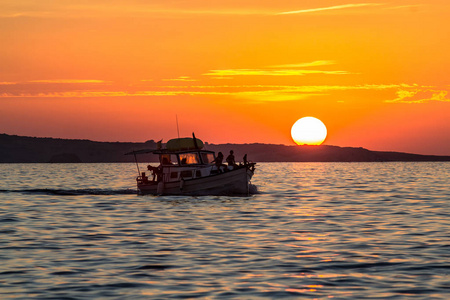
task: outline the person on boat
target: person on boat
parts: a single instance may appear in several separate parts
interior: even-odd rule
[[[154,167],[148,164],[147,169],[152,172],[153,177],[152,181],[159,181],[160,179],[161,173],[162,175],[162,170],[161,165],[157,167]],[[147,180],[148,182],[148,177]],[[145,181],[144,179],[143,181]]]
[[[236,165],[234,154],[234,151],[232,150],[230,150],[230,153],[226,159],[226,161],[228,164],[228,166],[232,166],[234,168]]]
[[[217,156],[213,161],[213,162],[217,168],[218,171],[221,172],[221,167],[224,166],[223,161],[224,156],[223,156],[222,152],[219,152]]]

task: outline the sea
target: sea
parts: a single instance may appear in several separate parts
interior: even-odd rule
[[[0,164],[0,299],[266,299],[450,299],[450,162],[377,162],[373,163],[258,163],[252,183],[258,190],[248,197],[206,196],[199,197],[138,195],[135,184],[136,165],[127,163],[89,164]]]

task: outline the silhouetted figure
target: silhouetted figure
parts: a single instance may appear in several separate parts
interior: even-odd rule
[[[221,171],[220,167],[224,165],[222,164],[224,156],[223,156],[222,152],[219,152],[217,156],[214,160],[213,162],[214,162],[219,172],[221,172]]]
[[[244,165],[247,165],[248,163],[247,158],[247,154],[245,154],[243,158]]]
[[[228,166],[232,166],[234,167],[236,165],[235,160],[234,153],[232,149],[230,152],[230,153],[226,159],[226,161],[228,164]]]
[[[162,174],[162,169],[161,165],[157,167],[154,167],[148,164],[147,169],[152,172],[153,177],[152,181],[159,181]],[[147,180],[148,182],[148,177]]]

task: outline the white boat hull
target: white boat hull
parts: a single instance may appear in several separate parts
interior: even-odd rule
[[[138,185],[137,186],[141,194],[166,195],[248,195],[249,191],[250,181],[253,175],[254,171],[245,167],[229,171],[204,177],[192,179],[181,180],[169,182],[151,182],[143,183],[138,181]]]

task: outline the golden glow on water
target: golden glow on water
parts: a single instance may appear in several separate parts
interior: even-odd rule
[[[3,198],[2,233],[0,237],[0,248],[5,258],[0,275],[9,292],[22,299],[29,295],[62,297],[62,293],[74,298],[82,288],[94,298],[118,296],[161,298],[175,297],[220,298],[324,298],[357,299],[381,295],[385,299],[417,294],[417,289],[431,298],[442,293],[442,284],[446,279],[446,239],[442,233],[450,230],[448,220],[442,217],[442,211],[448,205],[445,196],[448,192],[447,179],[450,173],[450,165],[443,163],[326,164],[322,163],[259,163],[253,183],[260,187],[260,193],[249,197],[150,197],[119,193],[134,183],[136,175],[133,164],[59,165],[1,165],[0,191]],[[75,189],[80,195],[61,196],[61,177],[75,186],[65,187]],[[94,194],[108,177],[114,189],[105,194]],[[29,280],[26,290],[15,283]],[[106,174],[96,177],[99,167]],[[27,178],[28,183],[20,182],[20,178]],[[22,191],[25,183],[28,191]],[[88,183],[83,178],[92,178]],[[42,176],[44,172],[53,176]]]

